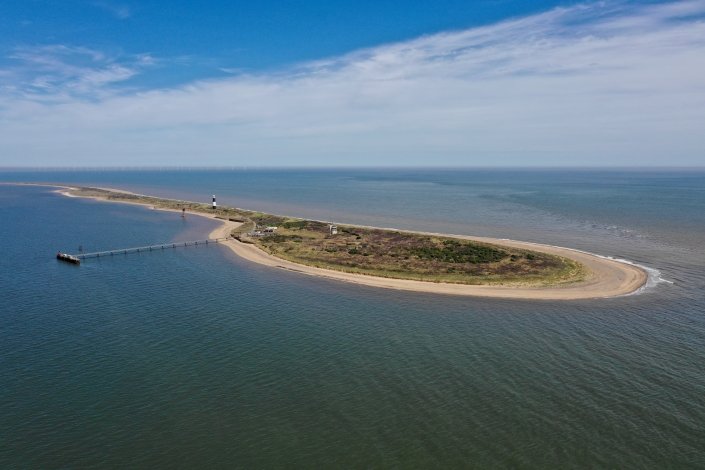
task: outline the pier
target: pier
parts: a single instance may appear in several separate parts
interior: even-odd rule
[[[147,252],[160,251],[168,249],[174,249],[182,247],[195,246],[205,246],[210,244],[214,244],[233,239],[232,237],[223,237],[221,238],[216,238],[192,241],[168,243],[144,246],[94,252],[73,254],[74,255],[59,253],[63,256],[56,255],[59,260],[80,264],[69,260],[82,260],[92,258],[109,257],[119,255],[124,255],[136,253]]]

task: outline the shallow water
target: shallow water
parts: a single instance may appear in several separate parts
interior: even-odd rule
[[[4,173],[0,180],[59,181],[109,185],[161,195],[207,200],[214,191],[222,203],[322,219],[546,242],[624,258],[649,266],[674,283],[657,283],[640,295],[614,299],[565,302],[472,299],[399,292],[338,283],[250,264],[216,245],[87,261],[80,268],[55,262],[55,250],[98,249],[198,238],[211,229],[211,221],[131,206],[57,197],[48,188],[0,187],[0,238],[5,248],[0,277],[0,468],[134,467],[427,466],[460,467],[584,467],[655,468],[704,466],[705,418],[705,261],[701,247],[705,239],[705,172],[347,171]]]

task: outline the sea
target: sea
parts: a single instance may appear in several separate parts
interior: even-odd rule
[[[578,301],[507,300],[413,293],[354,285],[253,264],[214,244],[90,259],[77,266],[56,261],[55,252],[95,251],[205,238],[215,222],[138,206],[64,197],[48,186],[0,186],[0,469],[145,468],[613,468],[628,469],[705,468],[705,169],[384,169],[289,169],[1,171],[1,182],[60,183],[112,187],[150,195],[207,202],[215,195],[219,204],[334,222],[523,240],[575,248],[645,266],[650,273],[648,285],[632,296]]]

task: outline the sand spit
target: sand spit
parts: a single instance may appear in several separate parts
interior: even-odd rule
[[[367,275],[348,273],[302,265],[275,257],[252,245],[233,240],[224,244],[239,256],[253,262],[300,273],[369,286],[428,293],[467,296],[521,299],[570,300],[615,297],[631,294],[639,290],[647,282],[647,273],[639,267],[569,249],[524,242],[475,237],[461,237],[466,239],[486,242],[501,246],[509,246],[528,249],[566,257],[582,263],[587,269],[589,273],[585,280],[577,283],[562,286],[542,287],[495,286],[452,284],[376,277]],[[221,236],[234,228],[225,226],[212,231],[211,237]]]
[[[638,266],[573,249],[520,241],[480,237],[450,235],[442,234],[447,236],[488,243],[496,245],[536,251],[569,258],[582,264],[589,271],[585,280],[567,285],[538,287],[451,284],[377,277],[306,266],[275,257],[252,245],[233,240],[222,243],[237,255],[249,261],[268,266],[308,275],[368,286],[416,292],[451,295],[515,299],[560,300],[572,300],[617,297],[632,294],[638,291],[647,283],[648,273]],[[210,233],[209,238],[227,237],[240,223],[218,219],[208,214],[191,212],[187,214],[214,219],[222,224]],[[77,197],[70,194],[71,186],[44,185],[58,187],[57,192],[66,196]],[[142,205],[146,204],[107,200],[99,197],[90,197],[99,200]],[[147,205],[153,209],[179,212],[174,210],[157,208]],[[130,193],[109,188],[100,188],[117,192]]]

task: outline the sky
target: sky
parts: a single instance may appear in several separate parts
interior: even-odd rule
[[[0,167],[275,166],[705,166],[705,0],[651,1],[447,0],[367,1],[297,0],[221,1],[5,0],[0,3]]]

